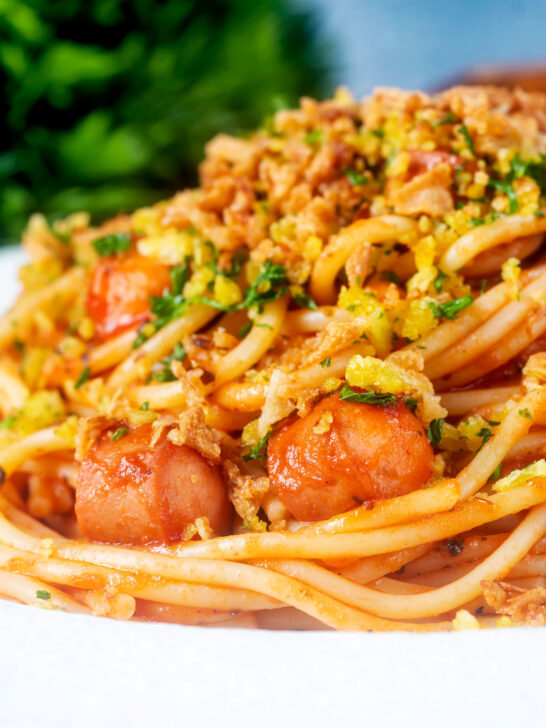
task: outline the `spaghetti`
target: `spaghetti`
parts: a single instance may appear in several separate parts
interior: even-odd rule
[[[23,603],[114,618],[213,626],[426,632],[546,622],[546,231],[546,97],[501,89],[459,87],[435,96],[384,89],[358,104],[344,88],[325,103],[303,98],[299,109],[279,112],[249,140],[219,135],[207,147],[199,188],[93,228],[84,212],[50,224],[39,214],[32,218],[22,240],[31,261],[21,269],[22,295],[0,322],[0,595]]]

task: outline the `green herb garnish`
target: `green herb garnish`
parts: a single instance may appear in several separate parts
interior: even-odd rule
[[[319,144],[322,140],[323,131],[319,129],[315,129],[307,133],[304,138],[304,142],[309,145],[312,146]]]
[[[172,371],[171,365],[173,361],[183,361],[187,355],[181,343],[177,343],[174,348],[171,354],[158,362],[164,368],[152,372],[149,378],[150,380],[163,383],[177,380],[176,377]]]
[[[331,366],[331,358],[329,357],[327,357],[321,361],[320,364],[320,365],[322,368]]]
[[[449,276],[442,271],[442,270],[438,268],[438,273],[436,278],[433,283],[433,287],[438,293],[442,292],[444,282]]]
[[[266,435],[259,440],[250,450],[249,452],[243,455],[243,460],[251,460],[264,459],[267,454],[267,447],[269,439],[271,435],[271,430]]]
[[[509,200],[509,214],[515,213],[518,209],[519,205],[515,191],[512,185],[511,175],[506,175],[508,176],[501,180],[490,180],[488,184],[495,189],[499,190],[507,196]]]
[[[313,310],[317,310],[317,305],[313,299],[307,294],[303,293],[298,293],[292,297],[294,301],[299,307]]]
[[[493,434],[490,428],[484,427],[477,433],[477,437],[482,438],[482,442],[476,451],[477,454],[483,447],[491,438]]]
[[[119,253],[125,252],[129,250],[131,246],[131,236],[126,233],[114,233],[94,240],[92,244],[98,255],[103,256],[110,256]]]
[[[430,423],[426,433],[428,438],[434,447],[437,447],[441,441],[442,437],[442,431],[444,422],[444,418],[437,419],[433,419]]]
[[[452,110],[448,110],[442,119],[436,121],[432,123],[432,127],[436,127],[448,124],[460,123],[460,119],[456,116]]]
[[[467,147],[473,156],[475,154],[474,143],[471,136],[469,131],[466,125],[462,124],[459,128],[459,130],[465,141]]]
[[[89,366],[85,366],[81,372],[78,378],[75,383],[75,388],[78,389],[86,383],[89,378],[91,373]]]
[[[348,168],[344,168],[343,171],[352,186],[358,186],[365,185],[370,183],[370,179],[363,174],[353,169]]]
[[[456,314],[473,303],[473,298],[469,295],[445,303],[439,304],[433,301],[429,301],[429,307],[432,311],[436,319],[443,317],[451,320],[455,318]]]
[[[245,338],[252,328],[253,324],[252,321],[249,321],[243,325],[240,329],[237,335],[239,339],[241,339]]]
[[[501,469],[502,465],[500,462],[492,473],[490,477],[490,479],[495,481],[498,480],[501,474]]]
[[[172,282],[174,295],[179,295],[181,294],[185,285],[188,281],[190,276],[190,271],[189,266],[191,258],[188,256],[183,264],[173,267],[170,271],[170,275]]]
[[[51,593],[45,590],[37,590],[36,593],[36,598],[42,600],[46,601],[51,599]]]
[[[339,399],[350,402],[362,403],[384,407],[392,404],[396,404],[396,398],[394,394],[390,393],[377,393],[373,391],[361,392],[354,390],[348,385],[346,383],[339,393]]]

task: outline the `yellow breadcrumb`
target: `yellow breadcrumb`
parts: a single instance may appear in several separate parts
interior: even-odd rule
[[[466,630],[481,629],[479,622],[475,616],[473,616],[469,611],[462,609],[457,611],[455,618],[452,621],[453,628],[458,631]]]
[[[474,452],[482,446],[485,438],[489,439],[494,430],[486,419],[479,415],[472,415],[458,425],[457,429],[460,436],[466,444],[467,449]]]
[[[156,235],[140,239],[137,243],[137,249],[140,255],[151,258],[167,265],[178,265],[184,263],[187,257],[193,254],[194,249],[192,236],[185,231],[181,232],[174,230],[173,231],[165,230]]]
[[[40,540],[39,547],[39,555],[43,558],[50,558],[54,554],[53,539],[51,538],[44,538]]]
[[[519,285],[518,285],[521,274],[520,262],[516,257],[511,257],[502,264],[501,271],[501,276],[504,281],[510,284],[512,297],[517,298],[519,291]]]
[[[63,270],[62,263],[59,259],[52,258],[48,258],[37,262],[22,266],[19,270],[19,279],[24,288],[27,292],[38,290],[50,283],[60,276]]]
[[[215,300],[222,304],[222,305],[229,306],[237,304],[242,300],[242,293],[237,283],[224,275],[217,275],[214,281],[214,286],[213,290]]]
[[[346,370],[346,378],[349,385],[361,388],[366,388],[371,387],[382,392],[396,394],[408,391],[408,382],[397,372],[395,368],[380,359],[368,356],[354,355],[348,363]]]
[[[27,435],[38,430],[52,425],[62,420],[66,415],[66,411],[64,403],[58,391],[54,390],[43,390],[30,395],[20,411],[17,415],[12,429],[19,435]]]
[[[335,377],[331,377],[326,379],[321,388],[324,393],[332,392],[336,390],[340,387],[342,383],[341,379]]]
[[[66,440],[68,446],[75,447],[76,443],[76,438],[78,434],[79,426],[78,417],[72,416],[55,429],[55,435]]]
[[[327,433],[330,429],[333,422],[333,415],[331,411],[327,411],[322,414],[320,419],[318,423],[313,427],[313,432],[320,435]]]
[[[426,297],[408,302],[402,307],[393,323],[393,327],[395,332],[405,338],[414,341],[428,333],[438,326],[438,320],[435,315],[429,304],[433,299]]]
[[[337,305],[349,311],[362,322],[363,331],[380,356],[386,356],[391,349],[392,333],[391,326],[386,316],[385,309],[373,294],[367,292],[356,286],[349,287],[342,286]]]
[[[260,438],[258,428],[259,422],[258,418],[248,423],[243,429],[241,435],[241,441],[244,447],[251,447],[257,444]]]
[[[193,274],[190,280],[185,284],[183,292],[184,298],[190,298],[193,296],[204,294],[210,283],[212,283],[215,278],[215,273],[211,268],[203,266],[197,269]]]
[[[80,337],[85,341],[89,341],[94,338],[95,333],[95,329],[93,321],[90,317],[84,316],[81,320],[78,325],[77,332]]]
[[[319,237],[315,235],[311,235],[306,241],[303,250],[303,255],[306,260],[313,262],[318,259],[322,251],[323,246],[323,242]]]
[[[493,489],[497,492],[502,492],[518,486],[527,484],[537,478],[542,479],[546,478],[546,460],[542,459],[534,462],[521,469],[513,471],[503,478],[494,482]]]

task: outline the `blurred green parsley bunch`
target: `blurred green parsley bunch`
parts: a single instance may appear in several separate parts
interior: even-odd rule
[[[289,0],[52,0],[0,0],[0,239],[17,239],[30,212],[41,211],[51,218],[81,209],[89,210],[94,220],[151,203],[196,180],[195,168],[202,155],[204,143],[217,132],[246,133],[279,105],[293,105],[301,94],[322,95],[328,85],[327,50],[317,37],[313,15],[295,10]]]

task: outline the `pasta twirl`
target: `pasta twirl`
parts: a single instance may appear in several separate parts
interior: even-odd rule
[[[278,112],[268,128],[235,143],[224,135],[211,141],[200,169],[200,188],[95,227],[68,219],[62,248],[41,243],[52,234],[44,217],[35,216],[24,240],[32,259],[21,271],[23,294],[0,322],[0,479],[0,594],[23,603],[120,619],[147,619],[206,626],[430,632],[495,624],[495,613],[514,624],[546,623],[544,539],[546,535],[546,250],[546,97],[501,89],[459,87],[434,96],[383,89],[359,103],[343,88],[324,103],[304,98],[299,109]]]

